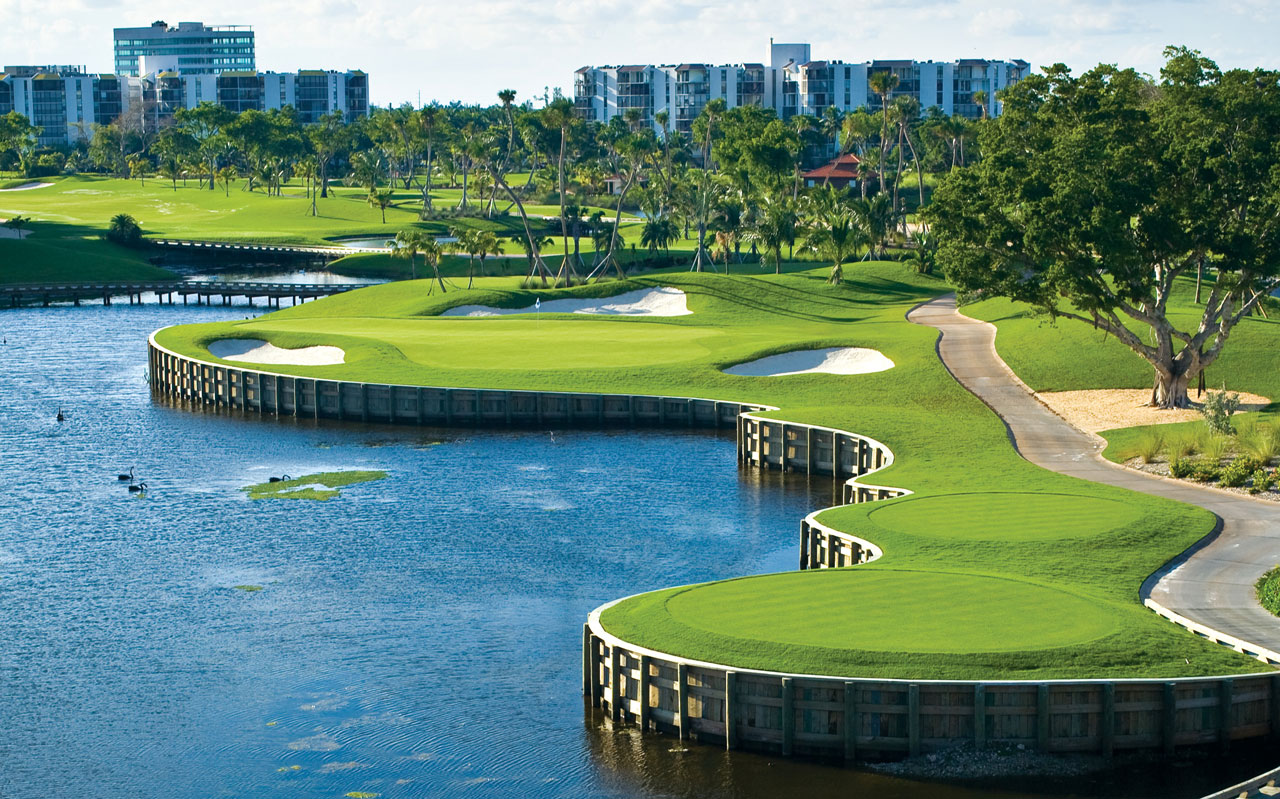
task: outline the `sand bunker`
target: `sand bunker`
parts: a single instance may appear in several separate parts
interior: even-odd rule
[[[894,366],[893,362],[877,350],[863,348],[845,347],[789,352],[735,365],[723,370],[727,374],[743,376],[782,376],[813,373],[822,373],[843,375],[871,373],[888,370]]]
[[[53,186],[53,183],[45,182],[34,182],[7,189],[0,189],[0,192],[22,191],[43,188]]]
[[[546,313],[571,313],[584,314],[670,317],[688,315],[693,313],[688,309],[685,292],[676,288],[665,287],[637,290],[605,298],[568,298],[542,301],[540,311]],[[486,306],[466,305],[445,310],[440,316],[456,316],[479,317],[534,313],[536,308],[532,305],[517,309],[494,308]]]
[[[260,364],[295,365],[314,366],[344,364],[345,353],[341,348],[329,346],[313,346],[294,349],[279,348],[265,341],[252,339],[224,339],[209,343],[207,348],[211,354],[224,360]]]
[[[1147,406],[1151,396],[1151,389],[1117,389],[1113,390],[1090,390],[1037,393],[1036,397],[1057,414],[1077,428],[1090,433],[1125,427],[1195,421],[1203,418],[1197,408],[1164,410]],[[1231,394],[1238,394],[1242,402],[1239,412],[1259,410],[1271,402],[1266,397],[1240,392],[1227,392]],[[1191,395],[1192,402],[1196,401],[1194,390]]]

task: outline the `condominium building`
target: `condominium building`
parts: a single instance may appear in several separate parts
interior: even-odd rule
[[[845,111],[878,104],[879,99],[868,85],[869,76],[879,72],[893,72],[899,81],[889,99],[905,94],[917,98],[922,109],[937,106],[944,113],[976,118],[984,112],[974,100],[975,92],[986,91],[985,113],[995,117],[1002,109],[995,93],[1025,76],[1030,65],[1024,60],[1001,61],[966,59],[950,62],[899,60],[852,62],[811,59],[810,45],[770,42],[769,63],[640,65],[582,67],[575,73],[574,94],[576,111],[581,118],[602,123],[637,108],[644,122],[653,126],[655,113],[666,110],[675,129],[687,131],[710,99],[723,99],[728,107],[754,105],[772,108],[784,119],[803,114],[819,116],[830,106]]]
[[[254,70],[256,66],[254,33],[251,27],[242,25],[208,26],[201,22],[180,22],[175,28],[157,20],[148,27],[114,28],[114,67],[117,74],[137,77],[155,72],[172,71],[183,75],[198,74],[216,74],[226,71]]]
[[[341,111],[349,121],[369,114],[368,75],[361,71],[305,70],[287,73],[246,71],[225,71],[219,74],[183,75],[175,71],[150,74],[139,77],[87,73],[82,66],[6,66],[0,77],[0,115],[16,110],[41,129],[39,144],[53,147],[91,138],[94,124],[110,124],[128,112],[136,123],[156,128],[169,122],[179,108],[192,108],[204,101],[215,102],[233,111],[280,109],[289,105],[297,109],[301,123],[309,124],[334,111]]]
[[[109,123],[120,116],[126,104],[126,81],[114,75],[87,73],[83,66],[5,66],[0,78],[0,116],[15,110],[42,129],[38,140],[40,145],[58,145],[90,135],[92,122]]]
[[[215,102],[233,111],[282,109],[288,105],[296,109],[302,124],[310,124],[335,111],[341,111],[348,121],[369,115],[368,75],[362,71],[306,70],[284,73],[248,71],[225,71],[219,74],[183,75],[177,72],[164,72],[144,78],[144,100],[153,101],[155,118],[163,121],[180,108],[192,108],[204,101]]]

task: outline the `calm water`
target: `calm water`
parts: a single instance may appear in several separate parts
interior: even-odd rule
[[[244,309],[117,305],[0,311],[0,670],[0,797],[339,797],[354,791],[393,797],[775,797],[978,797],[992,792],[924,784],[823,766],[779,762],[612,728],[579,700],[581,624],[590,608],[623,594],[675,584],[794,567],[798,522],[805,512],[829,501],[830,485],[763,480],[736,469],[731,440],[703,435],[450,431],[308,423],[185,411],[152,403],[144,381],[145,335],[164,324],[242,317]],[[270,476],[355,468],[386,470],[387,480],[353,487],[329,503],[246,500],[239,488]],[[1186,777],[1197,768],[1165,778],[1131,774],[1103,787],[1037,781],[1032,789],[1132,796],[1197,796]],[[114,476],[132,465],[150,489],[145,498],[129,494]]]

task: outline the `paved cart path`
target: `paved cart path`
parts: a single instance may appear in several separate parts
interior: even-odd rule
[[[1098,439],[1076,429],[1041,404],[995,352],[995,326],[958,314],[954,295],[920,305],[907,314],[910,321],[940,329],[939,357],[958,381],[987,404],[1005,421],[1017,451],[1030,462],[1057,472],[1197,505],[1213,512],[1223,521],[1220,533],[1148,580],[1144,587],[1156,602],[1188,619],[1268,649],[1280,652],[1280,620],[1257,604],[1253,586],[1260,574],[1280,561],[1280,504],[1231,495],[1225,492],[1148,475],[1110,463],[1101,457],[1102,445]]]

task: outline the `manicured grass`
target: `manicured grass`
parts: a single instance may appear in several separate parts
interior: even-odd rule
[[[126,248],[103,240],[96,232],[70,224],[34,221],[25,228],[23,239],[0,238],[0,284],[57,281],[165,280],[177,278],[172,272],[151,265],[142,251]],[[11,216],[0,210],[0,217]],[[7,195],[0,195],[1,205]]]
[[[485,278],[474,291],[429,294],[426,280],[371,287],[250,320],[168,328],[157,339],[176,351],[214,361],[203,345],[222,337],[258,337],[286,347],[327,343],[346,349],[348,363],[323,367],[278,367],[280,372],[371,382],[698,396],[778,405],[770,416],[850,430],[877,438],[896,453],[895,465],[870,477],[870,482],[912,489],[911,498],[828,509],[820,520],[883,546],[883,558],[858,568],[764,576],[641,595],[612,607],[602,618],[607,630],[638,645],[697,659],[786,671],[903,678],[1166,677],[1258,671],[1257,663],[1164,622],[1137,603],[1138,586],[1145,577],[1214,527],[1207,511],[1043,471],[1021,459],[1010,446],[1002,422],[950,377],[935,354],[936,331],[904,321],[908,308],[949,288],[891,263],[859,263],[847,268],[845,284],[829,286],[826,268],[796,270],[780,276],[666,274],[558,291],[520,290],[517,279]],[[609,318],[549,314],[481,319],[436,316],[448,307],[467,303],[522,307],[537,297],[594,296],[665,284],[686,290],[692,315],[672,318]],[[851,376],[738,377],[720,372],[727,365],[787,350],[854,345],[880,350],[897,365],[884,372]],[[629,587],[601,586],[602,603]]]
[[[340,487],[383,479],[388,475],[383,471],[353,471],[323,472],[292,479],[260,483],[242,488],[250,499],[306,499],[324,501],[340,496]],[[316,488],[317,484],[326,488]]]
[[[1131,505],[1114,500],[1075,494],[1052,494],[983,492],[912,498],[871,510],[868,516],[877,526],[909,534],[928,535],[936,533],[935,526],[944,519],[948,536],[959,539],[994,541],[1038,541],[1050,539],[1100,536],[1138,520],[1142,514]],[[1019,524],[1014,528],[1000,520],[1017,519]]]
[[[733,663],[768,670],[773,653],[758,646],[763,642],[781,647],[804,647],[821,653],[813,664],[818,673],[840,672],[850,649],[889,653],[905,650],[945,654],[1017,652],[1031,642],[1044,647],[1062,647],[1090,642],[1116,632],[1124,620],[1108,606],[1057,588],[992,576],[881,569],[877,570],[819,570],[743,578],[653,592],[606,612],[606,625],[626,625],[638,614],[642,624],[651,624],[655,615],[695,646],[715,645],[740,654]],[[975,607],[956,598],[979,596],[994,607],[1018,607],[1016,617],[1003,624],[975,623]],[[974,627],[957,636],[956,628]],[[749,656],[754,648],[762,657]]]
[[[384,223],[380,210],[367,204],[365,189],[331,185],[329,197],[317,200],[317,216],[310,215],[310,202],[302,185],[287,185],[280,196],[269,196],[261,191],[242,191],[243,181],[232,184],[228,193],[220,183],[215,190],[199,189],[196,181],[179,182],[176,189],[167,181],[149,179],[145,182],[95,176],[72,176],[46,179],[55,185],[35,190],[0,194],[0,218],[22,213],[36,220],[53,221],[101,230],[116,213],[128,213],[137,219],[148,236],[205,240],[324,245],[339,237],[394,237],[397,231],[414,227],[438,235],[446,235],[451,226],[492,230],[504,237],[524,231],[516,212],[487,220],[477,209],[476,216],[420,222],[420,193],[415,190],[395,192],[395,204],[387,209]],[[439,190],[440,208],[451,206],[451,190]],[[558,207],[540,207],[527,213],[558,214]],[[539,219],[538,224],[550,233],[551,225]]]

